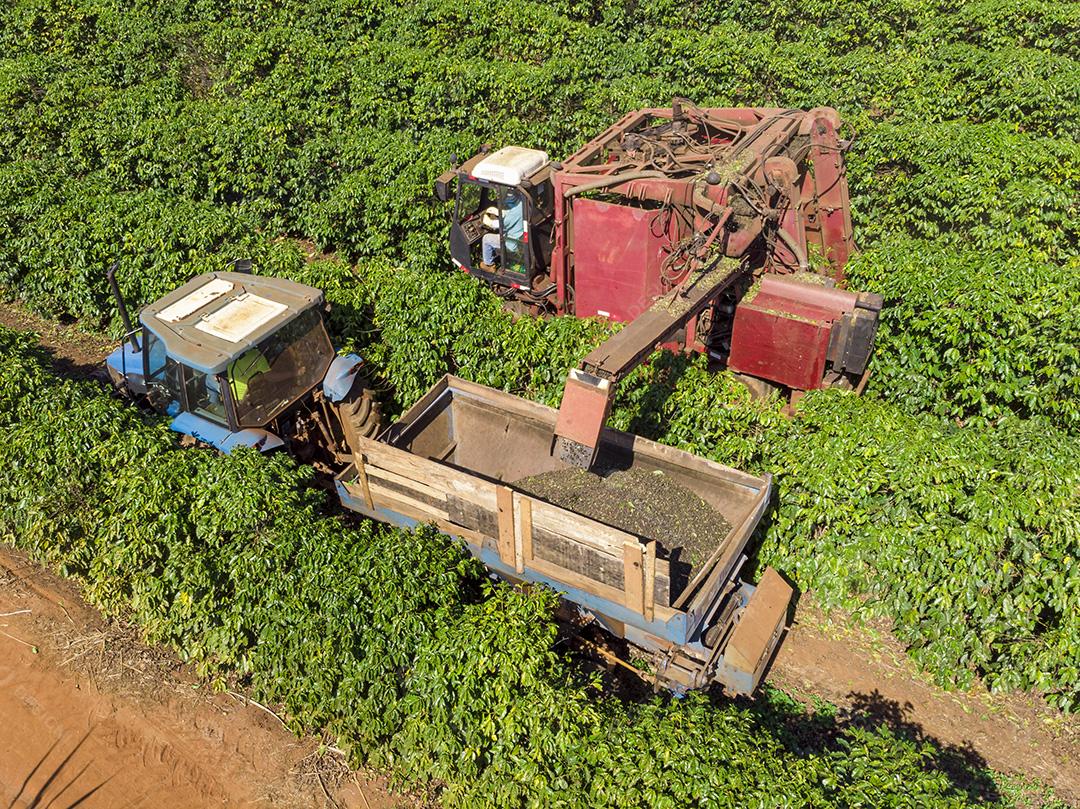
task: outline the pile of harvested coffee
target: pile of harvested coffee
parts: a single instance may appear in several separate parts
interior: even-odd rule
[[[573,467],[532,476],[515,482],[514,486],[539,498],[610,526],[658,542],[658,551],[670,559],[679,548],[678,560],[695,568],[706,561],[730,530],[730,524],[721,514],[692,491],[680,485],[662,472],[624,469],[604,474],[597,474]]]

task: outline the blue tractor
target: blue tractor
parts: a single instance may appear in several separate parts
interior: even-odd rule
[[[350,461],[354,436],[374,437],[383,422],[360,357],[354,354],[338,355],[328,335],[325,320],[326,305],[321,290],[288,280],[234,271],[205,273],[140,310],[138,327],[133,326],[115,279],[115,263],[107,275],[127,332],[123,343],[106,360],[108,375],[120,391],[171,417],[171,429],[228,453],[240,445],[267,451],[282,448],[304,461],[332,472]]]

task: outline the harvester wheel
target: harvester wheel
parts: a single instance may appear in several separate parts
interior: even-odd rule
[[[753,398],[757,400],[763,400],[780,390],[779,386],[773,384],[765,380],[744,374],[736,373],[735,377],[743,386],[747,388]]]

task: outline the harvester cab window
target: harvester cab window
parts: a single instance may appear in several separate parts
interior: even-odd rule
[[[485,187],[472,182],[462,181],[458,183],[457,210],[456,215],[459,222],[463,222],[474,218],[491,204],[489,190]]]
[[[474,267],[481,258],[481,242],[485,235],[494,229],[489,225],[487,212],[492,206],[493,193],[489,188],[461,177],[457,182],[457,192],[453,219],[450,231],[451,255],[461,267]]]
[[[240,427],[261,427],[321,382],[334,354],[320,311],[313,307],[229,364],[226,374],[235,404],[237,421]]]
[[[500,232],[502,237],[502,271],[524,275],[527,271],[525,216],[525,196],[518,188],[501,188],[499,198],[499,210],[501,222]]]

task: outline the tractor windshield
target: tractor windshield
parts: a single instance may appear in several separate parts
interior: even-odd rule
[[[227,370],[227,376],[235,406],[238,425],[242,427],[258,427],[266,424],[320,382],[335,355],[318,309],[313,308],[299,316],[280,330],[230,363]]]

